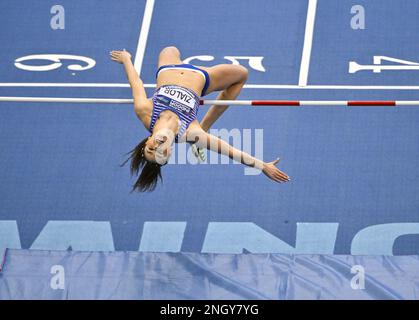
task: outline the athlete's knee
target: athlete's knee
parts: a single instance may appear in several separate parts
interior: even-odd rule
[[[237,71],[239,75],[239,82],[246,82],[248,78],[249,73],[247,68],[241,65],[238,65],[237,67]]]
[[[177,47],[173,46],[167,46],[169,47],[165,47],[160,53],[160,55],[167,54],[173,55],[176,56],[180,56],[180,52]]]

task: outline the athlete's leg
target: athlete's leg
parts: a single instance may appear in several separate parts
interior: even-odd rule
[[[177,48],[173,46],[168,46],[170,47],[166,47],[160,52],[158,60],[158,68],[164,65],[175,64],[180,64],[182,63],[181,59],[180,52]]]
[[[221,91],[217,97],[217,100],[234,100],[239,94],[248,77],[248,70],[242,66],[238,65],[222,64],[224,65],[219,65],[209,68],[204,69],[209,73],[210,79],[210,84],[207,90],[206,95],[214,91]],[[228,107],[228,105],[222,105],[218,106],[211,106],[200,123],[202,128],[207,131],[224,112]]]

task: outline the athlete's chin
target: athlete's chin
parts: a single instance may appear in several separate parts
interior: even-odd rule
[[[162,166],[166,165],[169,162],[171,154],[167,155],[169,156],[162,156],[156,155],[156,163]]]

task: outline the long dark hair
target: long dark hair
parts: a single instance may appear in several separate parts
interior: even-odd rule
[[[130,168],[130,172],[132,176],[137,176],[141,168],[142,168],[141,174],[135,183],[131,192],[136,191],[142,192],[149,191],[153,191],[156,187],[159,177],[162,182],[161,170],[161,166],[160,164],[147,161],[144,155],[144,148],[147,141],[149,137],[147,137],[138,144],[133,150],[129,151],[126,155],[130,154],[129,158],[121,165],[121,167],[125,165],[131,159]]]

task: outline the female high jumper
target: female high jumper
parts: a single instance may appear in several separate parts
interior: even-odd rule
[[[165,48],[160,52],[158,61],[157,86],[152,98],[148,100],[142,81],[139,77],[132,63],[130,54],[126,51],[110,51],[111,59],[123,65],[132,90],[134,102],[134,111],[145,127],[152,134],[143,140],[130,152],[130,156],[125,163],[131,160],[131,174],[137,175],[142,167],[141,173],[133,186],[133,190],[142,191],[151,191],[155,189],[158,180],[161,176],[161,167],[167,163],[171,153],[173,143],[187,142],[193,144],[198,152],[197,156],[203,158],[202,150],[206,149],[220,153],[245,165],[259,169],[268,177],[277,182],[286,182],[290,180],[288,176],[275,166],[280,159],[269,162],[265,162],[235,148],[219,138],[208,133],[209,129],[229,106],[212,106],[205,115],[200,123],[197,119],[200,97],[209,94],[214,91],[221,91],[216,99],[223,100],[233,100],[238,96],[248,77],[247,69],[239,65],[222,64],[211,67],[197,67],[190,64],[183,64],[179,50],[175,47],[171,46]]]

